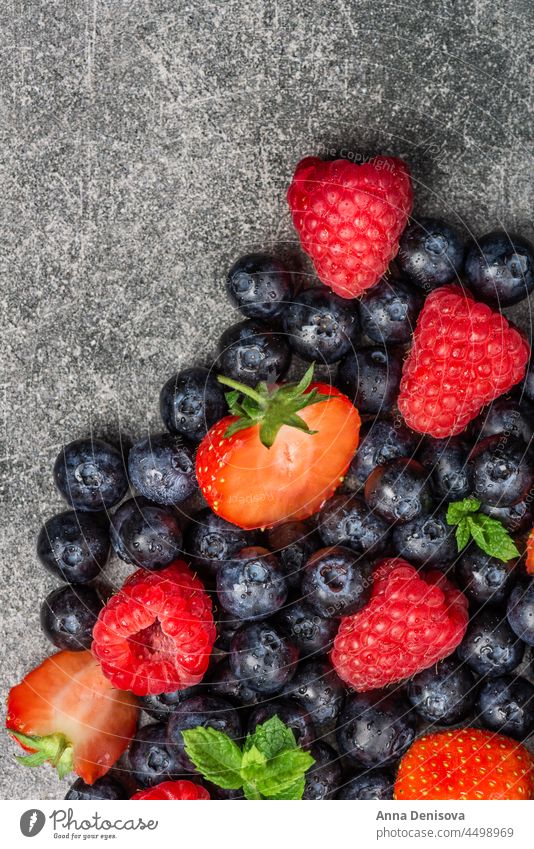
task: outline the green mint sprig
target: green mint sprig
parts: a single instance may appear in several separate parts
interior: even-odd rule
[[[456,526],[456,538],[458,551],[462,551],[472,538],[480,549],[489,555],[504,562],[520,556],[519,552],[512,538],[501,522],[480,512],[481,502],[474,498],[467,498],[460,501],[449,503],[446,518],[449,525]]]
[[[254,734],[248,734],[242,748],[224,733],[209,727],[199,727],[182,732],[185,743],[185,751],[197,769],[205,779],[222,788],[232,790],[242,789],[247,800],[301,800],[304,790],[306,772],[315,762],[311,755],[297,746],[294,734],[276,715],[256,728]]]

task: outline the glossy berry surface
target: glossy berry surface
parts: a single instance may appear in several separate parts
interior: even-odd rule
[[[501,676],[482,683],[477,702],[476,708],[478,721],[486,728],[522,740],[526,739],[534,728],[534,686],[524,678],[513,676]]]
[[[211,798],[209,793],[205,788],[198,784],[187,780],[180,780],[178,781],[164,781],[159,784],[137,792],[130,798],[133,800],[182,800],[186,801],[197,800],[208,800]]]
[[[474,707],[477,691],[477,685],[475,677],[469,668],[465,664],[461,664],[453,657],[448,657],[414,676],[408,683],[406,693],[408,699],[419,716],[428,722],[447,725],[456,723],[466,718]]]
[[[53,590],[42,603],[40,611],[40,620],[41,628],[46,637],[59,649],[78,651],[91,648],[92,632],[103,604],[97,593],[92,587],[66,585]]]
[[[302,657],[316,654],[320,655],[328,652],[332,647],[334,638],[337,632],[338,624],[336,620],[320,616],[313,607],[300,599],[287,603],[280,612],[278,619],[280,626],[290,639],[299,649]]]
[[[232,672],[252,690],[263,695],[279,692],[295,673],[299,653],[298,649],[279,628],[260,622],[245,626],[236,633],[231,642],[229,659]]]
[[[534,467],[525,445],[522,440],[497,434],[480,440],[471,453],[469,459],[469,467],[472,495],[483,503],[499,507],[508,507],[526,499],[534,485]]]
[[[160,393],[160,414],[163,422],[168,431],[174,434],[178,434],[195,441],[201,440],[212,425],[227,413],[227,406],[222,385],[218,382],[216,373],[203,367],[191,367],[176,373],[163,386]]]
[[[462,268],[464,256],[464,241],[460,233],[453,227],[441,219],[423,218],[409,224],[401,237],[397,261],[402,270],[412,282],[427,292],[435,288],[458,280]]]
[[[209,696],[198,696],[186,700],[179,705],[168,720],[166,740],[168,747],[172,750],[177,763],[187,772],[196,772],[195,768],[186,753],[182,731],[200,727],[209,727],[226,734],[233,740],[240,740],[242,736],[242,726],[239,714],[230,703],[221,698]]]
[[[86,583],[97,577],[107,562],[110,547],[109,528],[108,520],[104,514],[93,514],[71,511],[67,511],[57,515],[46,521],[39,533],[37,541],[37,556],[46,569],[62,580],[71,583]]]
[[[446,522],[446,510],[436,510],[429,515],[422,515],[409,522],[394,526],[392,534],[392,545],[397,555],[417,566],[445,569],[457,559],[458,551],[454,528]]]
[[[527,445],[531,441],[534,431],[533,420],[533,407],[526,401],[520,402],[519,399],[506,395],[498,398],[482,411],[478,417],[471,424],[469,430],[473,442],[498,434],[503,434],[522,439]]]
[[[347,395],[361,414],[385,414],[391,411],[398,395],[402,369],[402,356],[394,349],[388,349],[381,347],[366,347],[346,355],[341,361],[338,368],[336,379],[336,385],[343,393]]]
[[[53,472],[56,485],[65,500],[76,510],[89,511],[101,511],[111,507],[123,498],[128,488],[128,484],[124,461],[120,452],[113,446],[99,439],[86,438],[76,440],[63,446],[55,462]]]
[[[339,718],[337,733],[337,740],[340,752],[354,765],[368,769],[393,763],[409,748],[415,737],[416,717],[405,697],[390,696],[379,692],[358,694],[349,698]]]
[[[246,531],[218,516],[209,509],[206,509],[194,516],[186,531],[185,538],[185,548],[195,565],[206,568],[210,573],[215,574],[220,565],[230,561],[240,550],[246,547],[255,545],[258,540],[258,534],[254,531]]]
[[[169,508],[154,504],[139,496],[124,502],[111,517],[111,541],[116,554],[125,562],[140,568],[152,571],[162,569],[180,556],[183,549],[181,528],[176,516]]]
[[[287,583],[282,569],[276,557],[262,547],[248,547],[241,550],[217,572],[217,593],[220,604],[225,610],[239,619],[248,620],[263,619],[273,614],[282,607],[287,597],[288,591]]]
[[[92,784],[87,784],[82,778],[78,778],[72,785],[65,796],[65,800],[74,801],[93,801],[116,800],[124,800],[129,798],[129,794],[125,787],[118,781],[110,775],[106,775],[98,779]]]
[[[458,658],[480,676],[495,677],[512,672],[522,660],[525,650],[525,645],[516,635],[501,613],[483,609],[477,616],[472,619],[462,642],[458,649]]]
[[[165,723],[171,713],[175,710],[176,706],[186,699],[198,694],[197,689],[195,686],[189,688],[156,694],[148,694],[139,698],[139,702],[143,710],[153,718]]]
[[[198,489],[195,471],[195,450],[179,436],[170,434],[153,434],[135,444],[130,450],[128,458],[128,469],[131,483],[142,496],[158,504],[171,505],[182,503],[193,495]]]
[[[267,547],[278,559],[283,569],[289,587],[294,589],[300,586],[301,572],[310,556],[321,546],[320,540],[317,533],[304,522],[289,522],[267,530]]]
[[[360,434],[361,440],[357,451],[345,476],[344,487],[352,491],[356,491],[364,487],[367,479],[373,470],[379,465],[383,465],[390,460],[402,457],[410,458],[415,453],[421,437],[406,427],[399,418],[395,419],[384,418],[366,422],[362,426]]]
[[[255,253],[242,256],[234,264],[228,273],[226,284],[226,289],[231,302],[238,308],[245,317],[266,320],[273,318],[281,313],[292,300],[293,290],[290,273],[281,261],[271,256],[264,254]]]
[[[139,787],[145,787],[152,786],[166,780],[171,780],[183,772],[182,764],[176,756],[176,750],[171,746],[167,747],[167,727],[165,723],[148,724],[137,730],[128,752],[128,762],[132,777]]]
[[[307,772],[304,792],[302,798],[306,800],[321,800],[332,799],[336,791],[342,782],[342,770],[337,752],[330,745],[320,740],[311,746],[310,753],[314,759],[315,763]]]
[[[373,769],[357,774],[351,778],[345,779],[335,798],[339,800],[370,800],[387,801],[393,799],[393,793],[394,779],[392,775],[388,770],[378,769]]]
[[[366,554],[371,557],[384,551],[388,543],[390,532],[390,526],[376,514],[371,512],[362,498],[352,495],[342,494],[329,499],[316,517],[320,537],[325,546],[333,546],[340,545],[348,547],[360,554]]]
[[[359,302],[360,319],[362,331],[371,341],[381,345],[390,344],[404,344],[410,341],[423,300],[421,293],[406,280],[383,277],[376,285],[369,290]]]
[[[461,555],[456,568],[456,575],[458,584],[470,600],[480,605],[498,605],[503,603],[507,598],[516,573],[514,568],[515,561],[504,562],[487,554],[475,546]]]
[[[294,676],[284,690],[286,695],[300,704],[310,716],[317,730],[323,732],[335,723],[343,706],[347,689],[335,672],[330,663],[324,658],[308,660],[300,664]]]
[[[277,699],[268,701],[255,707],[249,717],[248,724],[248,733],[253,734],[257,726],[261,725],[274,716],[278,716],[284,724],[292,730],[298,746],[302,748],[308,748],[315,739],[315,730],[312,718],[306,710],[298,703],[290,699]]]
[[[507,610],[507,616],[508,622],[513,631],[519,638],[530,646],[534,646],[534,580],[530,579],[526,584],[520,584],[513,589],[508,601]]]
[[[418,461],[407,458],[397,458],[377,467],[367,479],[364,492],[367,506],[388,523],[397,523],[410,522],[419,517],[428,514],[432,506],[432,500],[427,472]]]
[[[247,685],[247,683],[236,677],[231,668],[228,658],[226,656],[224,659],[216,663],[215,667],[209,678],[207,685],[211,694],[229,701],[233,705],[238,707],[247,709],[259,701],[259,695]]]
[[[261,381],[274,383],[283,378],[288,371],[291,360],[291,352],[285,335],[269,330],[268,326],[254,319],[249,319],[226,329],[219,339],[217,367],[222,374],[235,380],[255,387]]]
[[[357,305],[353,302],[340,297],[322,287],[318,287],[305,290],[296,296],[283,312],[283,328],[290,346],[302,359],[320,364],[328,364],[337,362],[346,354],[354,349],[359,337],[359,323]]]
[[[493,231],[470,243],[466,256],[465,269],[468,284],[477,298],[497,307],[501,308],[515,304],[525,299],[534,289],[534,247],[529,241],[520,236],[507,233],[503,231]]]
[[[470,483],[468,469],[468,453],[460,437],[452,437],[445,439],[435,439],[428,437],[424,443],[418,459],[425,469],[430,478],[432,492],[437,498],[447,500],[448,502],[461,500],[470,494]]]
[[[511,534],[518,534],[531,528],[533,522],[531,501],[524,500],[508,507],[497,507],[490,505],[482,504],[480,508],[481,512],[499,521]]]
[[[341,546],[332,546],[321,549],[310,558],[304,570],[301,583],[302,598],[322,616],[328,618],[346,616],[359,610],[369,599],[371,591],[371,565],[367,559],[348,548]]]

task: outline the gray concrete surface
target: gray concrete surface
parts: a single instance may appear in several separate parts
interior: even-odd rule
[[[129,439],[158,424],[158,388],[177,366],[207,357],[231,314],[220,284],[230,260],[251,247],[293,251],[295,242],[283,196],[295,163],[301,156],[331,148],[394,153],[410,160],[416,188],[416,209],[462,221],[477,235],[499,224],[532,236],[532,75],[528,57],[533,18],[530,0],[419,0],[243,1],[237,0],[10,0],[2,3],[0,217],[0,268],[2,288],[2,586],[2,694],[50,650],[38,627],[39,602],[55,583],[35,562],[34,539],[42,520],[62,506],[51,480],[51,465],[61,443],[90,432]],[[50,769],[26,770],[14,763],[13,747],[4,738],[0,776],[2,798],[58,798],[69,782],[57,782]],[[521,305],[514,313],[530,330],[529,306]]]

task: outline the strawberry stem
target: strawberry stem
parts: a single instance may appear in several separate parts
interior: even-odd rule
[[[65,777],[73,768],[73,751],[71,743],[64,734],[58,733],[42,736],[27,735],[8,729],[10,734],[25,748],[32,750],[28,755],[16,757],[17,761],[24,766],[36,767],[48,762],[57,770],[60,778]]]
[[[233,389],[238,391],[240,393],[249,397],[257,403],[262,406],[265,404],[265,398],[256,391],[247,385],[225,376],[220,375],[218,378],[218,382]]]

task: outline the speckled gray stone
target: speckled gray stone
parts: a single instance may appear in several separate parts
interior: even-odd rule
[[[531,37],[533,18],[530,0],[405,0],[333,0],[329,2],[289,0],[7,0],[2,13],[0,134],[2,139],[0,272],[2,284],[2,561],[2,694],[50,650],[38,627],[39,602],[55,583],[35,561],[34,538],[43,519],[63,506],[52,482],[51,465],[61,443],[90,432],[127,441],[158,425],[158,389],[176,367],[209,357],[219,334],[233,316],[220,283],[228,264],[243,251],[259,247],[292,254],[298,249],[283,196],[297,159],[308,153],[381,151],[406,157],[413,169],[417,211],[443,214],[478,234],[500,225],[533,237]],[[58,782],[50,769],[26,770],[14,763],[14,747],[3,742],[0,796],[4,798],[62,797],[69,782]],[[522,304],[512,312],[531,331],[530,306]]]

